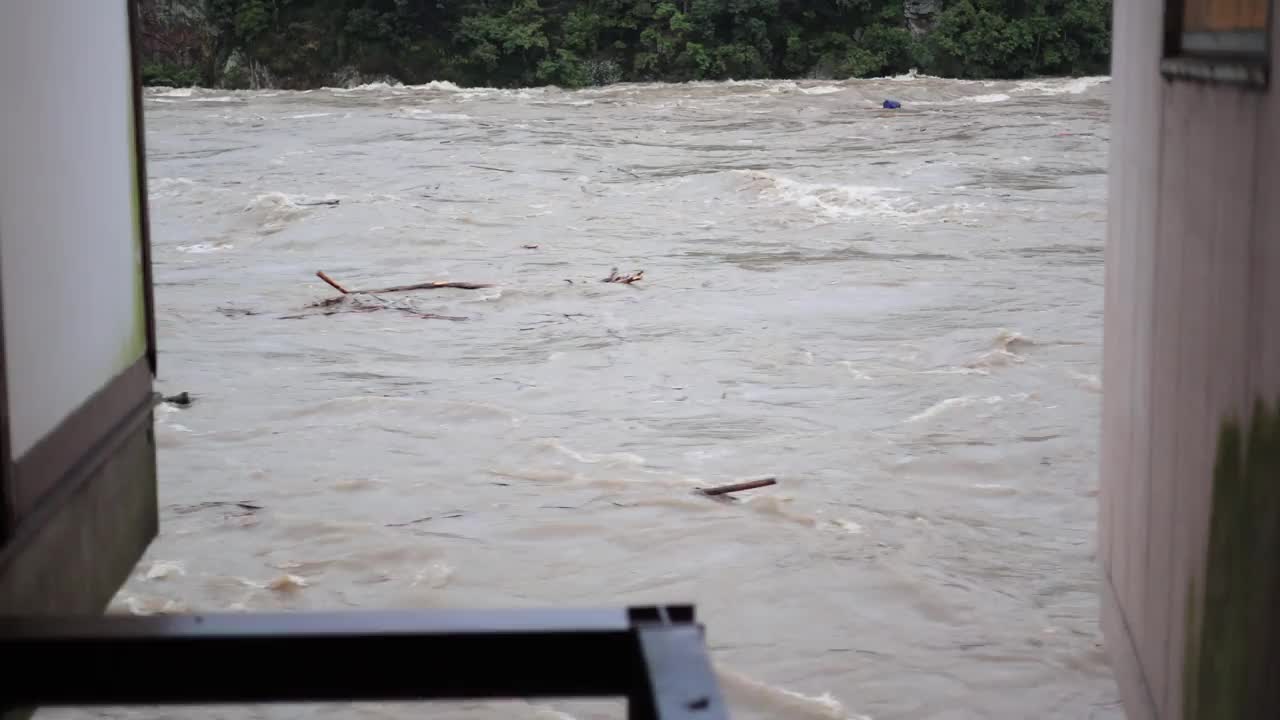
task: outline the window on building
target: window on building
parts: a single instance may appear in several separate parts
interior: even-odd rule
[[[1206,80],[1261,85],[1267,85],[1267,66],[1270,49],[1270,25],[1273,0],[1166,0],[1165,59],[1163,68],[1166,75],[1190,77]]]
[[[1244,56],[1265,56],[1267,49],[1267,25],[1270,0],[1183,0],[1180,48],[1184,53],[1237,55]]]

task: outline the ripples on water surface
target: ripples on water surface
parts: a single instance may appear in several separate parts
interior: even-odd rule
[[[577,605],[697,601],[736,718],[1120,718],[1098,639],[1094,537],[1108,84],[1099,79],[983,84],[905,77],[883,81],[618,86],[582,92],[462,90],[447,84],[301,92],[151,91],[147,109],[162,390],[194,392],[195,406],[160,413],[162,533],[116,603],[122,611]],[[279,319],[333,292],[313,276],[320,269],[355,288],[446,279],[495,282],[493,290],[423,292],[399,298],[421,311],[470,318],[456,323],[385,312]],[[550,707],[520,704],[431,707],[373,704],[320,711],[343,717],[559,718]],[[733,506],[692,498],[691,487],[768,475],[781,481]],[[599,283],[613,267],[647,272],[634,287]],[[581,720],[610,715],[592,705],[554,704]],[[297,709],[252,708],[231,716],[291,716]],[[901,112],[879,110],[885,96],[903,101]],[[200,505],[231,500],[262,508]]]

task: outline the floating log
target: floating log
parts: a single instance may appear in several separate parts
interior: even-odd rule
[[[776,478],[771,477],[762,479],[708,488],[700,488],[695,491],[698,494],[711,497],[727,495],[731,493],[754,489],[775,485],[777,482]]]
[[[492,284],[454,281],[436,281],[417,284],[365,290],[352,290],[351,294],[374,294],[411,291],[418,290],[451,288],[472,290],[492,287]]]
[[[207,509],[220,507],[233,508],[251,513],[263,509],[263,506],[249,501],[207,501],[190,505],[173,505],[169,507],[176,513],[181,514],[188,514]]]
[[[445,288],[466,289],[471,290],[492,287],[492,284],[451,281],[438,281],[415,284],[374,289],[365,289],[349,290],[338,283],[322,271],[318,271],[315,275],[345,295],[354,294],[374,294]]]

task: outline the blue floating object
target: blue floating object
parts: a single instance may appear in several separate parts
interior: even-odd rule
[[[883,103],[883,109],[901,109],[901,103],[897,101],[889,99],[885,99]]]

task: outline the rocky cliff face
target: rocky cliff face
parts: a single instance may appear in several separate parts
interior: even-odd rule
[[[165,84],[191,84],[211,69],[215,53],[216,38],[207,16],[205,0],[142,0],[139,5],[141,23],[140,40],[144,69],[144,81]]]
[[[269,89],[288,83],[289,78],[276,78],[268,67],[243,48],[228,47],[219,42],[216,29],[208,11],[207,0],[141,0],[139,8],[142,22],[141,39],[144,82],[151,85],[185,86],[203,84],[226,89]],[[350,87],[373,82],[396,83],[393,78],[362,73],[353,67],[345,66],[336,70],[326,84],[336,87]]]
[[[911,33],[917,37],[927,34],[932,28],[936,17],[943,9],[943,0],[904,0],[904,13]]]

